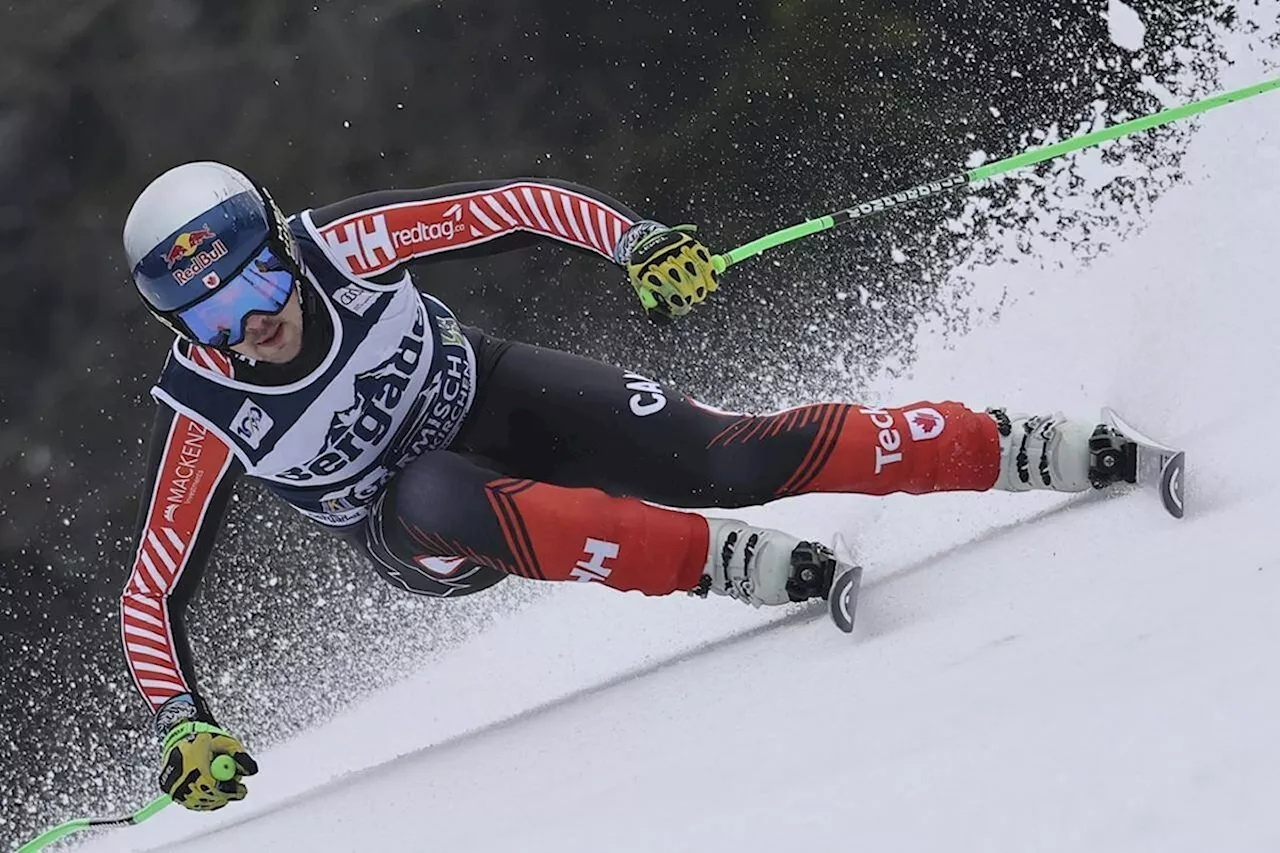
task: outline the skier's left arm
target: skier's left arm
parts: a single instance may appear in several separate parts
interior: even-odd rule
[[[708,249],[698,241],[691,226],[672,228],[639,216],[626,205],[596,190],[566,181],[541,177],[446,184],[423,189],[381,191],[362,195],[312,210],[311,217],[333,258],[358,276],[383,281],[396,279],[408,262],[485,256],[549,240],[605,258],[625,268],[645,310],[670,317],[686,314],[718,286]]]

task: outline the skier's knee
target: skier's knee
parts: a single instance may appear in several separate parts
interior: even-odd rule
[[[741,459],[711,450],[706,453],[701,476],[701,486],[708,501],[706,505],[724,508],[738,508],[759,505],[774,499],[774,490],[762,481],[758,467],[744,464]]]
[[[374,513],[364,527],[358,546],[369,560],[380,577],[394,587],[414,594],[440,598],[470,595],[495,585],[507,577],[506,573],[462,557],[447,555],[418,554],[409,541],[387,524],[381,513]]]

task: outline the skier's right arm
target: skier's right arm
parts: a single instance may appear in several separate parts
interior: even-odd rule
[[[148,463],[148,474],[141,500],[134,564],[121,599],[121,629],[126,659],[136,686],[154,714],[157,733],[165,741],[159,786],[187,808],[216,808],[245,794],[238,775],[232,783],[203,778],[216,754],[232,754],[241,772],[248,773],[257,769],[238,742],[218,727],[198,691],[184,621],[184,610],[201,578],[235,481],[244,469],[224,440],[186,416],[160,406],[153,426]]]
[[[180,713],[208,722],[213,720],[197,689],[183,617],[185,608],[203,573],[235,480],[244,469],[224,441],[195,421],[162,405],[158,407],[151,436],[146,480],[141,497],[133,566],[121,600],[121,627],[126,659],[135,684],[154,714],[183,696],[190,707]],[[162,736],[168,727],[156,722]]]

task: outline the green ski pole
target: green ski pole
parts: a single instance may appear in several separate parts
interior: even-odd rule
[[[1280,88],[1280,78],[1224,93],[1099,130],[1044,147],[1030,150],[1016,156],[866,202],[771,233],[712,258],[713,267],[720,273],[733,265],[768,250],[804,237],[956,189],[1014,170],[1132,134],[1164,125],[1222,106]]]
[[[51,844],[73,833],[93,827],[124,826],[140,823],[162,810],[172,801],[168,795],[162,795],[137,812],[117,817],[103,818],[82,818],[69,821],[49,830],[18,848],[17,853],[36,853]]]
[[[162,810],[172,802],[171,797],[166,794],[157,798],[136,812],[118,817],[104,818],[82,818],[69,821],[49,830],[18,848],[17,853],[35,853],[71,834],[88,828],[136,825],[148,819]],[[228,755],[219,755],[213,760],[211,768],[212,775],[221,782],[232,779],[236,771],[234,759]]]

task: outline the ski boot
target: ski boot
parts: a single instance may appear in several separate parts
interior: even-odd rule
[[[820,543],[804,542],[783,532],[757,527],[735,520],[708,518],[710,541],[708,558],[700,583],[692,592],[702,597],[710,592],[734,598],[757,607],[804,601],[813,598],[827,598],[834,579],[842,567],[830,549]]]
[[[1001,469],[994,488],[1014,492],[1043,489],[1065,492],[1081,492],[1090,488],[1103,489],[1120,482],[1135,483],[1137,479],[1137,444],[1107,423],[1093,426],[1065,418],[1061,413],[1044,416],[1010,415],[1001,409],[989,409],[988,413],[996,420],[1000,437]]]

